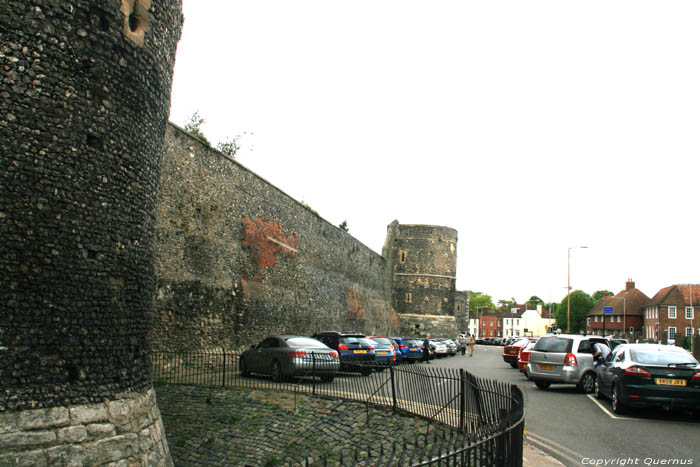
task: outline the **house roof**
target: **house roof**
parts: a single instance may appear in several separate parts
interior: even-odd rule
[[[689,284],[685,285],[674,285],[661,289],[650,301],[650,306],[664,305],[693,306],[700,305],[700,285],[696,284]]]
[[[614,296],[607,296],[600,300],[587,314],[587,316],[599,315],[603,315],[603,308],[611,305],[614,309],[613,315],[642,315],[645,307],[649,305],[650,299],[644,293],[629,284],[626,288]]]

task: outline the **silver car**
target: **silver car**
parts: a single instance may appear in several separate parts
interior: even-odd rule
[[[548,335],[540,338],[535,345],[530,354],[530,360],[527,366],[527,373],[530,379],[535,382],[538,388],[545,389],[554,383],[567,384],[575,384],[579,390],[587,394],[594,390],[596,376],[592,348],[594,342],[601,343],[610,347],[609,341],[603,337],[566,334],[560,335]]]
[[[248,376],[253,373],[271,376],[274,381],[281,381],[291,376],[320,376],[322,381],[329,382],[333,380],[340,367],[339,353],[318,340],[309,337],[289,335],[269,336],[257,345],[252,346],[240,356],[239,367],[242,376]]]

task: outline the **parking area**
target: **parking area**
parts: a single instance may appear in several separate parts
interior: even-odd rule
[[[437,365],[449,367],[461,367],[477,376],[496,379],[518,385],[523,392],[525,398],[527,441],[551,455],[566,465],[594,465],[600,459],[600,466],[607,460],[607,465],[620,465],[621,460],[632,459],[624,465],[684,465],[698,465],[700,461],[700,452],[697,448],[697,435],[700,431],[700,418],[688,411],[669,411],[662,409],[631,409],[625,415],[617,415],[612,411],[610,400],[597,400],[593,394],[585,394],[572,385],[553,384],[546,389],[539,389],[517,369],[513,368],[503,360],[503,346],[478,345],[473,358],[458,356],[454,358],[441,360]]]

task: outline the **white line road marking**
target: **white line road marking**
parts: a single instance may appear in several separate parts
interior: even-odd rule
[[[624,420],[628,420],[631,418],[625,417],[619,417],[615,415],[606,408],[600,402],[595,396],[588,394],[587,397],[591,400],[604,412],[611,418],[613,419]]]

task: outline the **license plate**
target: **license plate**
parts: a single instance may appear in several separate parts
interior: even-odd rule
[[[367,353],[367,351],[365,350],[354,350],[354,353],[360,354],[360,353],[364,354],[362,353]]]
[[[538,368],[541,370],[546,370],[550,371],[554,370],[554,366],[553,365],[539,364],[538,363]]]
[[[656,384],[659,385],[684,386],[686,386],[686,380],[680,379],[679,379],[678,379],[656,378]]]
[[[377,351],[376,354],[381,355],[385,355],[389,353],[386,351]]]
[[[410,351],[415,351],[420,350],[416,347],[412,347],[411,346]]]

